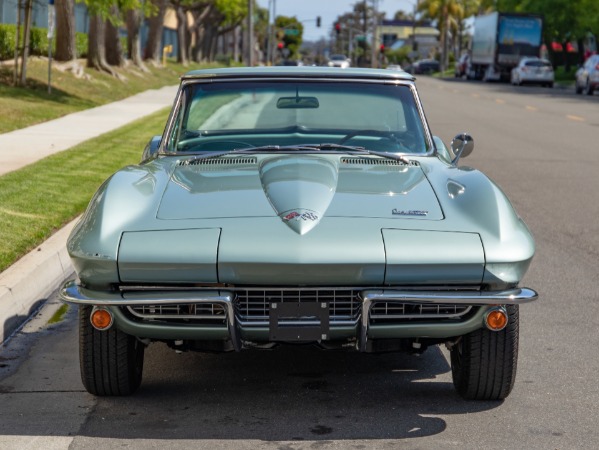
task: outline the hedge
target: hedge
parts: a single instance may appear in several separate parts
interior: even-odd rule
[[[0,24],[0,60],[14,59],[15,45],[16,25],[12,24]],[[28,54],[38,56],[47,56],[48,52],[48,47],[47,28],[42,28],[32,27],[30,35],[30,50]],[[76,33],[76,58],[86,57],[88,44],[88,36],[84,33]],[[53,52],[55,51],[56,45],[56,39],[53,39]],[[23,32],[21,26],[21,34]]]

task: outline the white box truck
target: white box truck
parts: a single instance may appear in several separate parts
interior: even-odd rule
[[[543,20],[541,15],[502,13],[495,12],[490,14],[475,17],[471,51],[471,61],[468,73],[469,78],[482,79],[486,81],[490,80],[509,79],[511,69],[516,66],[521,58],[527,56],[540,56],[542,42]]]

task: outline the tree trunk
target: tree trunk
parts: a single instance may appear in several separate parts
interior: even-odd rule
[[[17,19],[16,28],[15,45],[14,60],[15,58],[14,64],[13,85],[16,86],[19,81],[19,69],[18,71],[19,66],[18,62],[19,56],[21,22],[22,22],[22,0],[17,0]]]
[[[207,24],[207,25],[204,29],[204,33],[202,43],[202,47],[203,61],[208,62],[212,62],[213,52],[213,44],[214,40],[217,35],[217,27],[211,24]]]
[[[152,0],[152,3],[157,7],[158,11],[157,15],[149,18],[148,21],[149,26],[148,39],[144,52],[144,60],[152,60],[156,64],[161,64],[161,50],[163,26],[164,18],[167,4],[169,3],[169,0]]]
[[[206,57],[203,53],[203,43],[205,32],[205,23],[210,14],[214,12],[214,4],[210,2],[210,4],[203,6],[202,9],[195,9],[193,12],[193,24],[189,30],[194,38],[194,44],[191,50],[191,59],[196,62],[200,62]]]
[[[202,47],[202,43],[204,38],[204,34],[205,30],[203,25],[199,25],[194,27],[194,31],[195,43],[192,53],[192,60],[196,62],[202,62],[204,58]]]
[[[115,74],[114,70],[110,67],[106,60],[105,33],[105,20],[99,15],[90,15],[89,20],[88,49],[87,66],[101,71],[105,71],[114,76]]]
[[[441,57],[440,66],[441,72],[445,71],[447,64],[448,42],[448,24],[449,18],[448,13],[446,5],[443,9],[441,39],[442,37]]]
[[[118,67],[124,66],[125,62],[123,55],[123,51],[119,34],[119,28],[108,19],[105,22],[105,36],[106,56],[106,60],[110,65]],[[118,7],[116,5],[111,8],[111,14],[114,18],[119,16]]]
[[[24,27],[24,40],[22,52],[21,68],[19,86],[25,86],[26,82],[27,68],[27,64],[29,53],[30,38],[31,28],[32,14],[33,0],[26,0],[25,6]]]
[[[239,36],[240,28],[238,25],[233,32],[233,61],[238,62],[239,62],[240,58],[239,57]],[[273,47],[272,46],[272,45],[269,41],[269,46]]]
[[[139,10],[129,10],[126,17],[127,33],[128,34],[127,41],[127,52],[132,63],[144,71],[147,71],[142,59],[141,50],[141,45],[140,30],[143,17],[142,11],[138,9]]]
[[[177,61],[185,66],[189,64],[188,49],[188,29],[186,13],[182,7],[178,6],[176,9],[177,27],[178,48]]]
[[[75,7],[74,0],[55,0],[56,10],[56,51],[53,59],[59,61],[70,61],[76,59],[75,20]]]

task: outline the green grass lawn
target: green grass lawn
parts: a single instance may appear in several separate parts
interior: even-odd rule
[[[106,178],[125,165],[138,163],[143,149],[151,137],[162,133],[170,108],[161,111],[94,139],[85,142],[73,148],[46,158],[19,170],[0,176],[0,273],[22,256],[39,245],[57,230],[84,211],[92,195]]]
[[[39,58],[31,58],[28,63],[28,79],[26,88],[12,87],[13,67],[8,65],[0,65],[0,133],[3,133],[60,117],[67,114],[119,100],[149,89],[178,84],[180,76],[190,70],[208,67],[204,65],[191,64],[187,67],[171,62],[161,69],[148,65],[149,72],[145,73],[132,66],[117,71],[127,80],[123,81],[108,74],[89,69],[85,71],[92,79],[76,78],[72,72],[61,72],[53,66],[52,75],[52,94],[47,94],[47,60]]]

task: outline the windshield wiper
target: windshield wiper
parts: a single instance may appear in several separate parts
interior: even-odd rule
[[[198,155],[188,161],[195,161],[203,159],[213,158],[233,154],[245,154],[268,151],[276,152],[297,151],[324,151],[329,150],[342,151],[352,155],[359,154],[367,154],[400,161],[408,165],[411,161],[404,156],[392,153],[370,150],[360,146],[351,146],[332,143],[323,143],[321,144],[289,145],[288,146],[270,145],[255,147],[239,148],[230,150],[205,153]]]
[[[395,160],[400,161],[406,164],[410,164],[410,160],[403,155],[393,153],[370,150],[364,147],[358,146],[350,146],[332,143],[325,143],[314,146],[315,149],[322,150],[340,150],[345,151],[350,154],[367,154]]]

